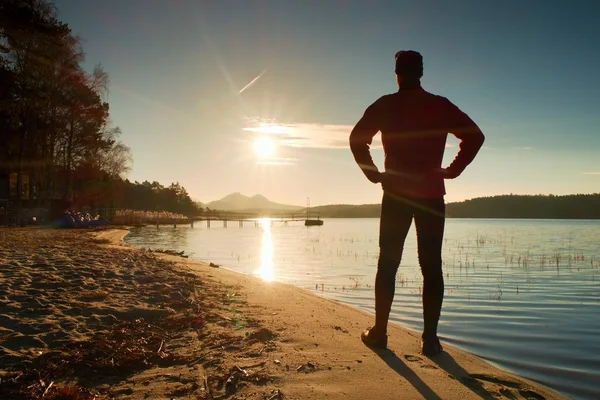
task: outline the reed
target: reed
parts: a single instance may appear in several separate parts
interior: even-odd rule
[[[163,224],[169,224],[186,222],[190,219],[184,215],[163,211],[126,210],[116,210],[111,220],[113,224],[129,225],[144,224],[150,224],[154,225]]]

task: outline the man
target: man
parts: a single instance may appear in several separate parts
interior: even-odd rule
[[[457,178],[473,160],[484,141],[484,135],[473,121],[446,98],[429,93],[421,87],[420,80],[423,74],[422,56],[416,51],[401,51],[396,54],[395,71],[399,89],[397,93],[383,96],[370,106],[350,134],[350,146],[356,161],[370,182],[382,184],[383,194],[380,224],[380,252],[375,282],[375,325],[362,334],[361,339],[368,347],[387,348],[387,326],[394,295],[396,274],[400,264],[405,239],[414,217],[417,235],[419,261],[424,281],[422,297],[423,301],[424,327],[422,335],[422,353],[427,356],[437,355],[443,350],[436,333],[441,310],[444,289],[441,254],[445,219],[444,180]],[[381,130],[385,159],[385,172],[379,172],[371,157],[369,149],[372,139]],[[451,133],[461,140],[459,153],[447,168],[441,168],[447,133]]]

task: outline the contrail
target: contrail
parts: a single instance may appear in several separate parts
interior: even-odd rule
[[[240,90],[238,94],[240,94],[244,91],[251,86],[266,73],[266,70],[264,70],[256,77]]]

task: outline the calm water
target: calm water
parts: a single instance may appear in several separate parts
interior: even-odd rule
[[[439,333],[443,341],[475,354],[504,369],[544,384],[573,398],[600,399],[600,225],[599,221],[520,220],[483,220],[449,219],[446,226],[444,249],[445,299]],[[136,247],[184,250],[199,260],[216,262],[227,268],[244,273],[299,286],[370,312],[374,309],[373,285],[378,253],[378,219],[330,219],[323,226],[306,228],[299,222],[287,224],[265,220],[240,227],[229,221],[229,228],[213,221],[211,229],[198,222],[195,227],[149,227],[132,230],[125,240]],[[417,330],[421,330],[421,292],[422,280],[417,259],[414,227],[409,234],[397,280],[397,290],[391,318],[395,323]]]

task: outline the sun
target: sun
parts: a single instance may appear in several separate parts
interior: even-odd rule
[[[264,136],[255,140],[254,145],[254,150],[256,155],[261,158],[267,158],[273,155],[275,150],[275,143],[273,139]]]

